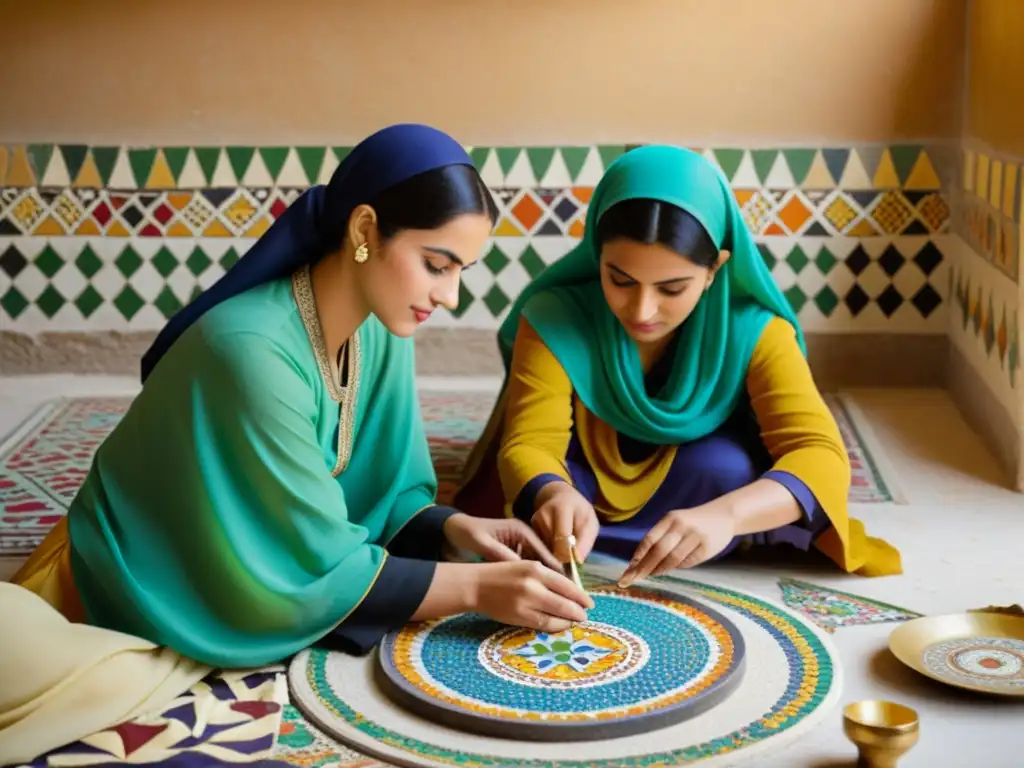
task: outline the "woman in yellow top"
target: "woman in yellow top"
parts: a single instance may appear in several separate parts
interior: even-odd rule
[[[786,544],[823,551],[842,569],[870,577],[901,572],[899,553],[885,542],[867,537],[861,522],[848,518],[849,460],[834,419],[814,385],[797,319],[763,263],[724,176],[700,154],[674,147],[649,146],[626,153],[610,166],[590,202],[585,236],[577,248],[537,277],[519,297],[498,335],[508,377],[484,437],[469,462],[456,504],[473,515],[490,516],[500,509],[529,522],[564,561],[567,535],[575,534],[581,559],[595,550],[630,561],[621,584],[721,557],[743,544]]]

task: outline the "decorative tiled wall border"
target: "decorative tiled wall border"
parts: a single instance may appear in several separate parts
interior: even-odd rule
[[[0,328],[30,332],[70,330],[151,330],[221,275],[310,183],[324,183],[350,149],[343,147],[99,147],[31,144],[0,147]],[[941,148],[903,145],[811,148],[699,148],[725,172],[768,265],[809,329],[943,333],[944,241],[951,224],[946,189],[952,166]],[[494,327],[515,295],[536,272],[568,251],[582,233],[589,198],[606,165],[629,148],[624,145],[579,147],[476,147],[469,150],[502,211],[483,269],[467,271],[458,310],[434,315],[433,324],[463,327]]]
[[[962,267],[953,266],[949,272],[949,294],[955,304],[954,316],[951,320],[965,332],[973,336],[989,358],[995,356],[1001,369],[1009,379],[1011,388],[1016,388],[1019,382],[1022,362],[1021,357],[1021,324],[1022,308],[1017,304],[997,298],[992,289],[981,280]]]
[[[994,152],[980,144],[968,143],[963,152],[962,189],[956,230],[976,252],[1015,282],[1019,282],[1021,244],[1020,240],[1022,199],[1022,159]]]

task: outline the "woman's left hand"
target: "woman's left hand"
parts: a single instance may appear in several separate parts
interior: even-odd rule
[[[728,508],[712,503],[692,509],[675,510],[667,514],[653,527],[639,544],[629,565],[618,583],[621,588],[652,575],[660,575],[675,569],[692,567],[713,557],[725,549],[735,535],[735,521]]]
[[[560,573],[562,569],[559,562],[529,525],[517,519],[489,519],[472,517],[463,513],[457,513],[448,518],[443,527],[443,531],[448,544],[455,549],[471,552],[488,561],[513,561],[526,558],[536,559]]]

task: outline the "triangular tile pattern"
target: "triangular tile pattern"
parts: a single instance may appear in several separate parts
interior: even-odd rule
[[[287,180],[287,185],[303,186],[319,182],[325,155],[331,153],[338,162],[350,151],[349,147],[282,146],[170,147],[101,147],[37,144],[0,147],[0,178],[6,186],[60,186],[74,183],[83,187],[86,180],[109,186],[114,168],[124,160],[138,189],[148,188],[151,177],[156,188],[170,188],[168,180],[179,183],[186,165],[198,165],[206,185],[225,186],[273,186]],[[848,147],[760,148],[713,147],[706,150],[734,186],[750,187],[826,189],[838,186],[846,188],[878,188],[940,189],[942,185],[933,160],[921,145],[881,146]],[[496,186],[592,185],[611,162],[626,150],[626,145],[601,145],[597,146],[475,147],[469,151],[477,168],[482,171],[494,162],[491,183]],[[281,174],[294,154],[302,173],[290,166],[286,179]],[[219,169],[223,154],[228,167]],[[557,169],[553,178],[546,178],[553,167]],[[198,176],[193,170],[189,180],[195,182]],[[26,162],[13,163],[15,156]]]
[[[785,604],[805,615],[818,625],[830,633],[841,627],[906,621],[921,616],[919,613],[868,598],[793,579],[783,578],[778,582]]]
[[[990,152],[985,146],[965,147],[962,158],[962,177],[965,194],[960,198],[961,214],[956,223],[956,231],[971,247],[974,252],[1016,282],[1020,279],[1021,204],[1022,184],[1024,180],[1024,164],[1021,159]]]
[[[269,146],[123,147],[68,145],[12,145],[0,149],[0,281],[0,308],[17,329],[153,329],[213,282],[262,235],[310,183],[327,183],[350,147]],[[920,146],[746,148],[713,146],[693,148],[718,165],[728,180],[748,226],[773,266],[773,275],[807,327],[902,328],[926,330],[941,323],[943,253],[929,238],[950,230],[950,209],[942,184],[952,160]],[[633,145],[467,148],[501,209],[489,260],[464,281],[460,308],[444,315],[452,322],[494,326],[531,276],[569,250],[584,233],[588,203],[606,167]],[[1019,164],[986,162],[973,176],[983,178],[987,192],[972,220],[983,252],[1007,271],[1016,270],[1014,230],[987,216],[993,210],[1012,221],[1019,218],[1020,179]],[[895,258],[881,259],[883,249],[856,248],[863,238],[883,238],[902,254],[906,265],[898,270]],[[63,265],[54,273],[55,260],[35,257],[60,240]],[[79,254],[97,254],[103,269],[81,271]],[[929,269],[910,264],[920,250]],[[997,331],[990,344],[999,347]]]

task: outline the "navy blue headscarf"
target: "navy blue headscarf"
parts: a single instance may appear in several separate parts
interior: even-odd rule
[[[290,275],[303,266],[316,263],[322,257],[340,248],[351,213],[359,205],[368,203],[384,190],[421,173],[451,165],[472,165],[471,158],[457,141],[439,130],[420,124],[399,124],[382,129],[359,143],[337,168],[328,185],[314,186],[302,194],[255,244],[217,282],[171,318],[142,359],[141,376],[144,382],[158,362],[180,336],[207,311],[225,300],[260,285]]]

